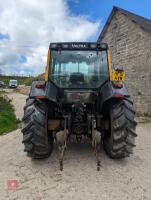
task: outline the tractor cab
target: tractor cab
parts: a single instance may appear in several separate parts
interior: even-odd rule
[[[107,44],[87,43],[54,43],[50,44],[49,61],[48,72],[48,80],[51,80],[54,84],[60,88],[76,89],[80,89],[99,88],[105,81],[109,79],[109,70],[107,52],[108,48]]]

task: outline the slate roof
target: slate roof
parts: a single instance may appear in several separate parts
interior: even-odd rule
[[[143,17],[130,12],[125,10],[118,7],[116,7],[114,6],[108,19],[107,20],[107,21],[98,39],[98,41],[100,41],[104,35],[115,13],[118,11],[130,18],[133,22],[137,23],[141,28],[149,32],[151,32],[151,20],[148,19]]]

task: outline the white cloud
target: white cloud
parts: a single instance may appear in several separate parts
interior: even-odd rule
[[[8,33],[10,37],[10,41],[4,40],[0,40],[0,68],[7,73],[15,72],[14,73],[29,72],[33,71],[34,74],[38,74],[44,71],[46,60],[47,51],[50,42],[65,41],[86,41],[91,39],[95,37],[100,27],[100,22],[97,21],[95,22],[90,21],[87,16],[76,16],[71,13],[67,5],[66,0],[25,0],[6,0],[1,2],[0,7],[0,32],[4,34]],[[21,64],[19,61],[19,56],[24,55],[27,57],[27,62]]]

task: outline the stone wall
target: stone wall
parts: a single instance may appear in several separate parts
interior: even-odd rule
[[[144,113],[151,113],[151,33],[144,30],[138,25],[126,16],[119,11],[118,10],[115,14],[102,39],[101,42],[108,42],[111,52],[112,63],[116,66],[123,66],[126,73],[126,82],[130,93],[134,101],[137,112]]]

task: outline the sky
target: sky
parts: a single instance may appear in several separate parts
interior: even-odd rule
[[[36,75],[44,72],[46,63],[48,46],[50,42],[78,41],[96,41],[114,5],[150,19],[151,19],[151,0],[145,0],[141,1],[137,0],[54,0],[6,0],[0,2],[0,73],[23,75]]]

